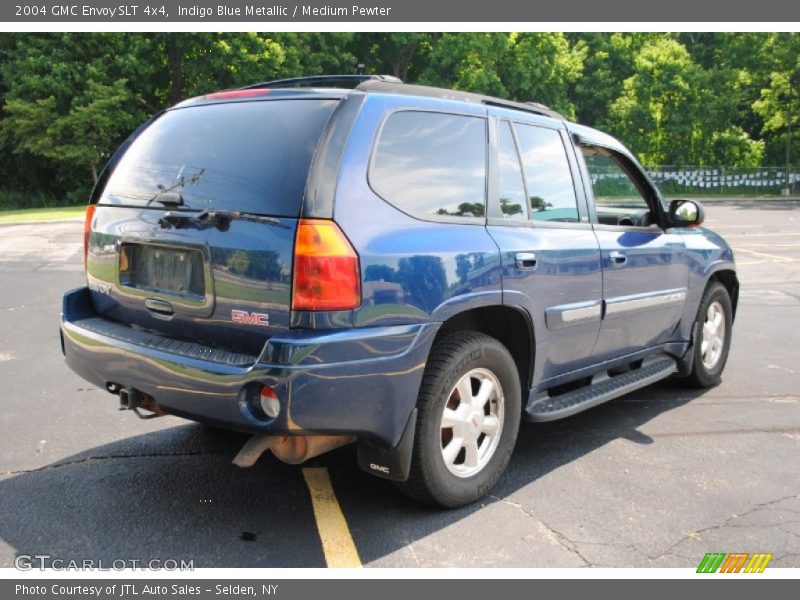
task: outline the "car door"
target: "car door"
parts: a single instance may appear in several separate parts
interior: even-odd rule
[[[687,296],[688,274],[687,255],[682,237],[661,227],[663,212],[659,195],[637,163],[621,149],[579,138],[576,148],[589,192],[590,217],[600,246],[602,261],[604,315],[594,352],[596,363],[652,348],[671,339],[682,315]]]
[[[568,139],[561,121],[531,116],[522,120],[517,112],[490,108],[490,144],[493,148],[489,196],[487,229],[501,250],[504,303],[522,308],[530,314],[534,323],[535,355],[534,382],[538,382],[540,389],[555,378],[587,365],[600,327],[602,292],[599,246],[591,226],[581,187],[574,154],[566,152]]]

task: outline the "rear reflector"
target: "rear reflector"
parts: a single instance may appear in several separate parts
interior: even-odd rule
[[[96,205],[90,203],[86,209],[84,227],[84,265],[85,269],[87,266],[89,243],[93,217],[95,212]]]
[[[359,265],[357,255],[347,239],[336,224],[332,221],[323,220],[301,219],[298,225],[295,243],[292,304],[293,310],[323,311],[346,310],[357,308],[361,301]]]
[[[270,418],[276,418],[280,412],[280,403],[276,392],[268,386],[264,386],[261,390],[259,399],[261,407],[266,416]]]
[[[263,96],[268,94],[272,91],[269,89],[264,89],[257,88],[253,89],[229,90],[207,94],[203,97],[208,100],[217,100],[241,98]]]

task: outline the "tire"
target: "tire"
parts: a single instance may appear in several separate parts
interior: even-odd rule
[[[418,414],[409,480],[394,484],[407,496],[429,504],[451,508],[465,505],[480,499],[493,488],[507,467],[517,437],[521,414],[521,386],[516,365],[508,350],[494,338],[470,330],[446,334],[437,341],[429,356],[417,401]],[[460,397],[469,393],[472,402],[462,402]]]
[[[694,326],[693,363],[692,370],[684,381],[692,387],[705,388],[719,385],[728,357],[732,331],[732,306],[729,294],[724,286],[718,282],[709,282],[700,303]],[[711,322],[717,323],[714,327]]]

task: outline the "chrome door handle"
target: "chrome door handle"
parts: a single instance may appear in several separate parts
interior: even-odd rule
[[[617,265],[617,266],[625,264],[627,260],[627,256],[623,253],[618,251],[612,251],[609,255],[612,265]]]
[[[520,252],[515,255],[515,263],[517,268],[523,270],[531,270],[536,268],[537,264],[537,259],[535,254],[531,252]]]

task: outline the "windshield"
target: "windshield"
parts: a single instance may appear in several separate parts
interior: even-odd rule
[[[99,200],[100,204],[169,207],[238,211],[269,215],[295,217],[299,214],[309,167],[320,136],[338,101],[318,99],[223,103],[171,110],[159,118],[138,137],[124,155],[109,179]]]

